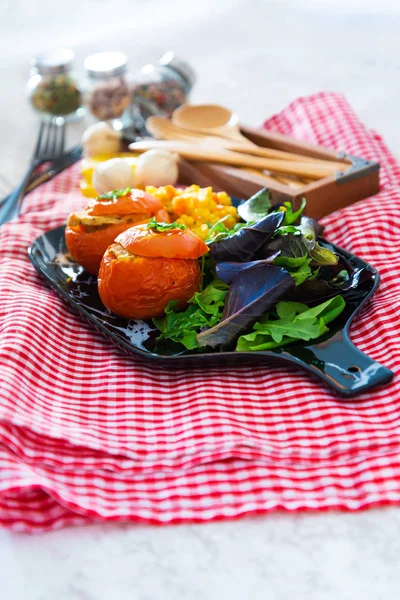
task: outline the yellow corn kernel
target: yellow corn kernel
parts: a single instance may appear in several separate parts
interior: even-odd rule
[[[177,222],[186,225],[187,227],[191,227],[194,225],[195,221],[196,220],[192,217],[186,214],[183,215],[177,219]]]
[[[227,193],[225,192],[218,192],[213,196],[216,196],[217,197],[213,199],[215,200],[217,204],[225,205],[226,206],[230,206],[231,204],[231,199]]]
[[[197,236],[204,240],[207,239],[209,233],[209,229],[207,225],[205,224],[201,224],[203,225],[198,225],[193,227],[192,230]]]
[[[174,212],[178,215],[191,214],[194,207],[194,201],[190,198],[184,198],[180,196],[176,196],[172,201],[172,208]]]
[[[159,200],[163,204],[165,209],[170,213],[174,212],[173,211],[172,206],[172,200],[176,194],[176,189],[172,186],[168,185],[166,186],[157,188],[153,186],[146,186],[145,191],[151,194]]]
[[[229,229],[231,229],[237,223],[237,219],[236,219],[232,216],[230,216],[224,221],[224,225]]]
[[[206,223],[209,222],[212,217],[210,210],[206,208],[199,208],[194,210],[194,214],[197,219]]]

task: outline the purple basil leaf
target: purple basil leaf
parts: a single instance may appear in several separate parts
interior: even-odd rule
[[[234,234],[220,241],[213,242],[209,244],[211,257],[217,262],[233,261],[244,262],[250,261],[254,256],[259,248],[272,236],[275,231],[281,224],[284,218],[284,211],[280,212],[272,213],[256,222],[252,225],[247,225]]]
[[[242,270],[233,281],[226,299],[223,316],[219,324],[198,334],[197,339],[199,346],[224,347],[232,345],[238,337],[293,288],[295,284],[294,280],[287,271],[282,268],[264,263]]]
[[[317,278],[312,280],[307,280],[292,291],[288,300],[305,303],[310,306],[324,301],[339,294],[344,295],[345,299],[349,299],[353,289],[359,290],[365,282],[369,283],[370,279],[370,273],[365,269],[356,269],[349,273],[349,276],[342,286],[333,286],[326,280]]]
[[[270,264],[279,256],[279,252],[277,252],[263,260],[260,260],[243,263],[241,262],[223,262],[216,265],[216,273],[219,278],[225,283],[230,284],[237,275],[244,270],[251,268],[255,266],[266,264]]]
[[[297,258],[302,257],[314,248],[315,244],[315,240],[308,240],[305,236],[291,233],[275,237],[274,239],[270,240],[263,246],[262,253],[267,256],[274,252],[280,252],[280,257]]]

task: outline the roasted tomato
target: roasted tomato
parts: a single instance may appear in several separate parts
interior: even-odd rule
[[[145,224],[132,227],[119,236],[117,241],[126,249],[131,253],[142,256],[155,257],[194,259],[198,258],[207,252],[208,248],[204,241],[189,230],[177,228],[168,230],[161,232],[148,228]]]
[[[98,288],[103,304],[114,313],[125,318],[144,319],[162,316],[167,305],[171,300],[176,300],[181,309],[200,287],[201,273],[197,258],[209,250],[204,242],[187,230],[173,229],[163,232],[157,232],[142,225],[134,227],[122,233],[103,255],[98,277]]]
[[[153,216],[155,216],[157,221],[164,222],[169,222],[168,214],[165,210],[161,202],[153,196],[141,190],[132,189],[128,193],[123,195],[106,197],[102,196],[89,202],[85,210],[87,214],[91,216],[112,215],[125,216],[140,213],[149,213]]]
[[[68,218],[65,236],[68,250],[74,260],[84,267],[90,273],[97,275],[102,256],[107,248],[120,233],[136,224],[148,222],[153,217],[160,222],[169,222],[169,216],[160,201],[149,194],[140,190],[132,190],[123,194],[119,192],[103,195],[96,199],[90,200],[84,211],[72,214]]]

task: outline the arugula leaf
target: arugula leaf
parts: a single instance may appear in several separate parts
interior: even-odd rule
[[[253,223],[237,222],[230,230],[225,226],[223,222],[229,218],[229,214],[217,221],[211,228],[206,242],[207,245],[213,242],[221,241],[222,240],[233,235],[241,229]]]
[[[186,228],[185,224],[180,224],[176,222],[171,223],[159,222],[156,221],[155,217],[154,217],[144,226],[148,229],[153,229],[154,231],[161,232],[177,229],[185,230]]]
[[[299,227],[292,225],[288,225],[290,226],[282,226],[277,229],[274,235],[275,236],[281,235],[285,235],[289,233],[292,233],[296,235],[301,235],[302,233],[301,229]]]
[[[131,191],[131,188],[124,188],[126,189],[115,190],[104,193],[97,198],[101,199],[110,200],[120,197],[128,195]]]
[[[307,254],[302,255],[304,256],[297,257],[279,256],[274,259],[274,264],[284,267],[288,270],[295,269],[304,264],[307,260]]]
[[[302,303],[287,301],[281,301],[276,305],[275,309],[276,313],[279,318],[293,318],[296,314],[300,314],[308,310],[308,306]]]
[[[345,302],[344,298],[340,295],[339,295],[323,303],[312,308],[307,310],[307,315],[324,319],[325,324],[329,323],[338,317],[343,310],[345,306]],[[305,313],[303,311],[298,318],[300,319],[304,318]]]
[[[238,206],[238,214],[245,222],[257,221],[268,214],[271,208],[270,194],[268,189],[264,188],[258,192],[246,201]]]
[[[301,303],[285,301],[279,302],[274,309],[270,310],[268,314],[255,324],[252,332],[239,338],[236,347],[236,351],[261,351],[283,346],[300,340],[307,341],[318,338],[329,330],[327,325],[339,316],[345,307],[345,302],[342,296],[337,296],[311,309]]]
[[[290,275],[294,278],[296,287],[300,285],[308,279],[313,277],[313,273],[310,267],[311,259],[306,259],[297,270],[289,269]]]
[[[224,224],[224,220],[225,222],[229,217],[229,215],[226,215],[219,220],[210,228],[208,236],[206,243],[220,239],[222,239],[228,235],[230,231]]]
[[[229,293],[226,299],[225,306],[221,321],[213,327],[198,333],[197,340],[199,346],[226,347],[233,343],[242,332],[259,318],[283,296],[294,287],[294,281],[287,271],[274,265],[266,264],[258,264],[250,268],[242,270],[234,279],[231,285]]]
[[[216,278],[212,283],[207,286],[203,291],[197,293],[190,299],[188,307],[183,311],[177,311],[178,305],[177,301],[171,301],[167,306],[165,310],[165,316],[158,319],[153,319],[154,325],[160,330],[161,334],[158,339],[168,339],[183,344],[187,349],[192,350],[198,347],[197,339],[196,339],[198,331],[206,327],[212,327],[218,323],[221,319],[224,307],[225,298],[228,292],[229,288],[226,284]]]
[[[203,290],[203,291],[195,293],[193,297],[189,300],[189,304],[196,304],[207,314],[213,315],[215,313],[215,309],[223,306],[229,287],[222,280],[216,279]]]
[[[285,218],[283,222],[283,226],[289,226],[296,222],[304,210],[306,206],[306,200],[303,196],[300,208],[295,212],[293,212],[292,202],[283,202],[283,206],[285,207]]]

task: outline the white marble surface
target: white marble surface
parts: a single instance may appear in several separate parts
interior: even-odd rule
[[[400,153],[399,101],[400,83],[400,0],[275,0],[200,0],[69,0],[63,3],[50,0],[0,0],[0,139],[0,195],[19,180],[32,148],[37,125],[27,107],[23,93],[29,56],[57,43],[75,48],[79,63],[88,52],[104,49],[125,49],[134,68],[155,59],[169,48],[192,62],[200,77],[192,100],[223,102],[239,112],[243,121],[256,125],[298,95],[325,89],[344,91],[363,120],[383,133],[396,154]],[[333,513],[297,515],[273,513],[262,518],[204,525],[157,528],[138,526],[95,526],[62,531],[34,537],[0,531],[0,600],[228,600],[257,599],[376,600],[398,598],[400,588],[399,543],[400,509],[374,509],[356,514]],[[79,135],[80,127],[69,133],[71,142]]]

